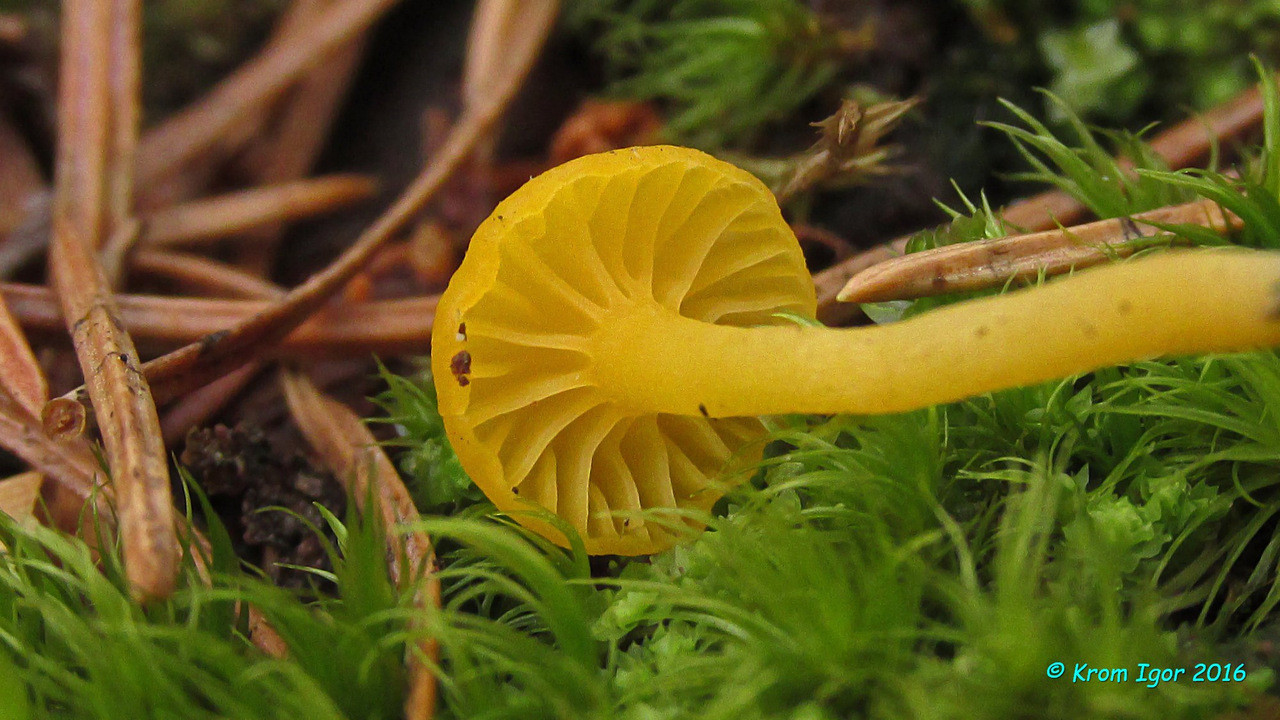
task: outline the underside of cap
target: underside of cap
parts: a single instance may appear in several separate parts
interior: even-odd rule
[[[737,477],[730,471],[759,459],[763,427],[757,418],[711,418],[657,413],[616,401],[596,382],[594,367],[611,359],[599,356],[592,339],[597,330],[639,306],[725,326],[775,325],[790,322],[778,314],[814,317],[815,293],[800,248],[767,188],[747,172],[695,150],[658,145],[588,156],[547,171],[506,199],[478,229],[465,258],[439,303],[433,335],[433,369],[446,430],[463,466],[496,506],[527,526],[564,545],[566,538],[554,525],[561,521],[580,534],[591,554],[645,554],[669,547],[686,511],[707,511]]]

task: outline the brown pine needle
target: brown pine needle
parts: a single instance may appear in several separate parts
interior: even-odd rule
[[[377,181],[370,177],[356,174],[338,174],[322,177],[279,183],[182,203],[152,212],[138,224],[130,223],[103,252],[113,257],[113,262],[123,262],[133,248],[141,245],[190,247],[214,243],[254,230],[278,228],[279,223],[299,220],[338,210],[372,196],[377,191]],[[0,275],[4,275],[33,258],[48,245],[48,221],[38,222],[28,216],[6,244],[0,246]],[[261,242],[259,234],[246,234],[245,243]],[[42,210],[47,214],[49,209],[46,204]]]
[[[372,496],[376,498],[390,552],[392,580],[398,583],[411,583],[415,588],[415,604],[421,609],[428,606],[440,608],[440,582],[434,574],[434,554],[429,538],[420,530],[406,529],[419,519],[418,512],[394,465],[360,418],[344,405],[326,396],[303,373],[286,369],[281,372],[281,383],[292,414],[308,442],[338,479],[343,482],[349,495],[361,502]],[[436,640],[424,636],[407,655],[410,683],[405,716],[411,720],[428,720],[434,713],[437,692],[435,677],[430,668],[439,663],[439,649]],[[288,651],[283,639],[261,618],[255,623],[251,608],[251,634],[255,643],[274,656],[283,657]],[[235,376],[255,368],[252,364],[218,380],[238,386],[241,378]],[[257,294],[270,298],[281,294],[280,289],[268,285]],[[246,278],[253,279],[251,275],[240,273]]]
[[[338,479],[346,485],[349,494],[359,502],[371,496],[376,499],[392,554],[392,578],[396,583],[415,585],[415,604],[420,608],[440,606],[440,582],[433,571],[434,555],[429,538],[420,530],[411,529],[419,515],[393,464],[359,417],[343,404],[326,396],[303,373],[285,369],[281,374],[281,383],[292,415],[308,442]],[[429,668],[439,662],[439,649],[436,640],[424,636],[408,655],[411,688],[406,703],[406,717],[418,720],[429,718],[434,710],[436,693],[434,677]]]
[[[24,334],[6,304],[0,298],[0,384],[33,416],[39,416],[48,396],[47,380]]]
[[[23,525],[34,521],[44,477],[39,472],[30,471],[0,480],[0,515],[5,515]],[[0,540],[0,554],[7,551],[6,545]]]
[[[215,144],[249,113],[278,95],[310,68],[323,61],[326,55],[348,43],[395,4],[397,0],[342,0],[308,23],[270,46],[217,86],[199,103],[173,116],[145,134],[139,153],[137,171],[140,188],[161,182]]]
[[[295,84],[273,110],[274,117],[269,128],[251,141],[243,154],[240,164],[245,175],[255,179],[258,184],[271,184],[299,179],[310,173],[322,148],[357,69],[366,33],[361,32],[329,56]],[[266,273],[274,259],[280,233],[278,228],[265,228],[253,234],[253,242],[241,247],[237,263],[260,274]],[[300,28],[333,4],[334,0],[295,0],[281,18],[275,32],[278,37],[284,37]]]
[[[215,197],[188,202],[153,212],[144,218],[140,244],[155,246],[191,246],[212,243],[246,231],[309,217],[333,211],[370,197],[376,192],[377,182],[371,178],[359,175],[333,175],[324,177],[267,185]]]
[[[213,295],[247,298],[274,298],[284,295],[284,289],[243,270],[201,257],[166,252],[150,251],[138,254],[134,259],[134,270],[159,275],[175,281],[186,290],[199,289]],[[205,423],[241,391],[246,384],[264,368],[264,362],[252,362],[214,381],[183,396],[161,415],[161,425],[166,445],[171,445],[185,436],[189,429]]]
[[[287,296],[268,310],[229,330],[225,330],[148,363],[144,371],[151,383],[157,401],[163,403],[203,385],[267,352],[354,276],[386,241],[402,230],[463,164],[469,152],[497,121],[514,96],[537,56],[554,20],[554,14],[543,18],[546,23],[537,33],[527,32],[508,49],[512,56],[506,82],[482,102],[466,111],[452,130],[445,146],[394,204],[332,264],[289,292]]]
[[[1172,169],[1190,166],[1207,157],[1213,145],[1238,139],[1255,130],[1261,123],[1263,106],[1260,89],[1254,86],[1231,100],[1204,113],[1172,125],[1152,138],[1148,145]],[[905,236],[854,255],[814,275],[818,301],[818,318],[829,325],[848,321],[857,311],[856,305],[839,303],[837,296],[853,276],[878,263],[901,256],[910,237]],[[1012,204],[1000,214],[1003,220],[1028,232],[1040,231],[1078,222],[1087,215],[1087,209],[1067,192],[1052,190]]]
[[[128,217],[113,225],[113,230],[102,244],[98,256],[98,262],[110,288],[119,288],[124,281],[125,265],[140,236],[140,225],[136,218]]]
[[[1257,129],[1262,121],[1264,106],[1261,86],[1255,84],[1231,99],[1202,113],[1172,125],[1152,138],[1149,143],[1152,150],[1172,168],[1183,168],[1199,163],[1208,157],[1215,144],[1225,144],[1240,140]],[[1276,82],[1280,75],[1270,77],[1270,82]]]
[[[136,273],[161,277],[174,282],[184,291],[203,293],[215,296],[246,298],[271,298],[283,296],[284,292],[274,284],[222,263],[203,257],[182,253],[154,250],[140,251],[133,257],[132,270]]]
[[[337,305],[325,309],[302,323],[287,336],[262,352],[265,357],[329,357],[410,354],[424,354],[429,348],[431,328],[438,295]],[[276,306],[270,301],[177,298],[124,294],[116,296],[121,318],[133,337],[149,346],[168,348],[192,342],[245,322]],[[57,302],[52,292],[45,287],[0,282],[0,291],[21,325],[29,331],[51,332],[65,329]]]
[[[42,188],[28,195],[19,224],[0,243],[0,277],[10,277],[20,268],[48,249],[51,220],[52,194],[48,188]]]
[[[950,293],[972,291],[1002,286],[1011,281],[1033,279],[1043,273],[1050,276],[1102,263],[1163,241],[1167,243],[1171,236],[1153,227],[1152,223],[1169,225],[1194,224],[1224,233],[1240,228],[1241,220],[1207,199],[1114,219],[1109,219],[1072,227],[947,246],[891,259],[869,268],[851,278],[837,297],[842,302],[865,303],[918,298]],[[1150,226],[1152,230],[1144,232],[1140,224]]]
[[[4,238],[20,225],[26,214],[31,195],[42,188],[44,181],[37,161],[29,146],[12,126],[4,115],[0,113],[0,158],[4,158],[0,165],[0,238]]]
[[[30,471],[0,480],[0,513],[20,521],[25,521],[33,517],[40,494],[43,478],[38,472]],[[4,550],[4,545],[0,542],[0,551]]]
[[[362,32],[329,55],[295,84],[283,98],[272,107],[268,122],[245,147],[238,162],[242,173],[260,186],[299,180],[310,172],[322,148],[359,63],[366,33]],[[162,419],[167,434],[179,427],[210,416],[255,376],[264,363],[253,363],[183,397]],[[279,223],[261,227],[243,235],[248,241],[238,247],[236,263],[256,276],[266,275],[275,259],[283,228]],[[277,23],[271,42],[278,42],[297,31],[332,5],[335,0],[294,0]]]
[[[461,82],[464,107],[484,102],[484,98],[490,94],[509,72],[504,66],[509,60],[510,56],[506,49],[509,45],[510,38],[526,30],[526,14],[531,11],[535,13],[548,9],[555,13],[555,4],[538,0],[522,3],[505,0],[478,0],[470,27]],[[531,27],[536,27],[536,21]]]
[[[143,600],[162,598],[172,592],[178,567],[178,549],[167,462],[155,408],[134,346],[123,325],[94,250],[124,223],[128,210],[134,157],[132,140],[137,124],[140,8],[136,0],[70,0],[63,5],[57,151],[50,259],[52,281],[99,421],[116,494],[126,572],[133,594]]]
[[[213,417],[241,392],[244,388],[266,365],[261,362],[255,362],[244,366],[221,378],[186,395],[164,411],[161,417],[161,426],[166,445],[172,447],[183,439],[191,429],[209,424]]]
[[[559,12],[559,0],[479,0],[476,4],[469,31],[461,82],[463,115],[471,113],[488,102],[497,93],[501,93],[512,75],[524,75],[522,53],[510,51],[512,47],[540,46]],[[478,165],[487,166],[495,150],[492,128],[478,143],[473,153]]]
[[[253,644],[268,656],[278,659],[288,658],[288,644],[255,606],[249,606],[247,613],[248,618],[247,622],[250,638]]]

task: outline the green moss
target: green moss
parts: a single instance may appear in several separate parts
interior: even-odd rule
[[[640,0],[574,0],[567,7],[570,28],[593,41],[595,50],[606,59],[606,70],[614,81],[611,92],[627,97],[662,100],[668,105],[666,132],[671,140],[704,148],[715,148],[752,139],[768,124],[785,119],[834,79],[841,42],[836,31],[823,25],[815,14],[794,0],[681,0],[672,4]]]
[[[435,389],[429,369],[425,367],[414,377],[399,376],[380,367],[380,376],[387,385],[387,390],[375,399],[387,415],[372,421],[394,425],[399,437],[387,443],[389,447],[403,449],[398,458],[399,468],[406,477],[406,484],[418,507],[425,512],[451,513],[483,500],[484,496],[466,474],[449,444],[438,408]]]
[[[978,21],[1010,50],[1031,48],[1051,78],[1050,87],[1076,112],[1112,122],[1126,121],[1136,111],[1164,113],[1186,106],[1203,109],[1222,102],[1246,88],[1254,78],[1246,57],[1252,52],[1274,60],[1280,48],[1280,8],[1266,0],[1232,0],[1228,2],[1199,2],[1195,0],[1076,0],[1072,2],[1012,2],[1008,0],[963,0]]]

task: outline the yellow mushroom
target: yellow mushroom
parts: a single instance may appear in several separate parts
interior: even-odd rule
[[[563,534],[525,511],[532,505],[548,509],[581,534],[591,553],[642,554],[669,546],[672,535],[634,511],[658,508],[706,510],[720,497],[727,465],[760,457],[761,415],[788,413],[890,414],[1147,357],[1242,350],[1280,345],[1277,294],[1280,283],[1280,254],[1241,250],[1180,251],[1094,270],[1035,289],[949,306],[907,321],[871,328],[802,327],[779,314],[814,317],[816,297],[798,245],[767,188],[748,173],[696,150],[648,146],[583,157],[539,175],[499,205],[473,236],[470,249],[439,303],[433,335],[433,367],[444,425],[462,464],[495,505],[555,541],[565,543]]]

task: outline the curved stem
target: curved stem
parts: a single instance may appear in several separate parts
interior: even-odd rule
[[[1120,363],[1159,356],[1239,351],[1280,345],[1280,253],[1236,250],[1171,252],[1149,259],[1120,263],[1037,288],[946,307],[906,321],[878,327],[839,329],[791,326],[743,328],[714,325],[677,316],[656,306],[634,308],[604,321],[594,336],[595,382],[621,406],[635,410],[718,417],[793,413],[874,414],[901,412],[1002,389],[1028,385]]]

